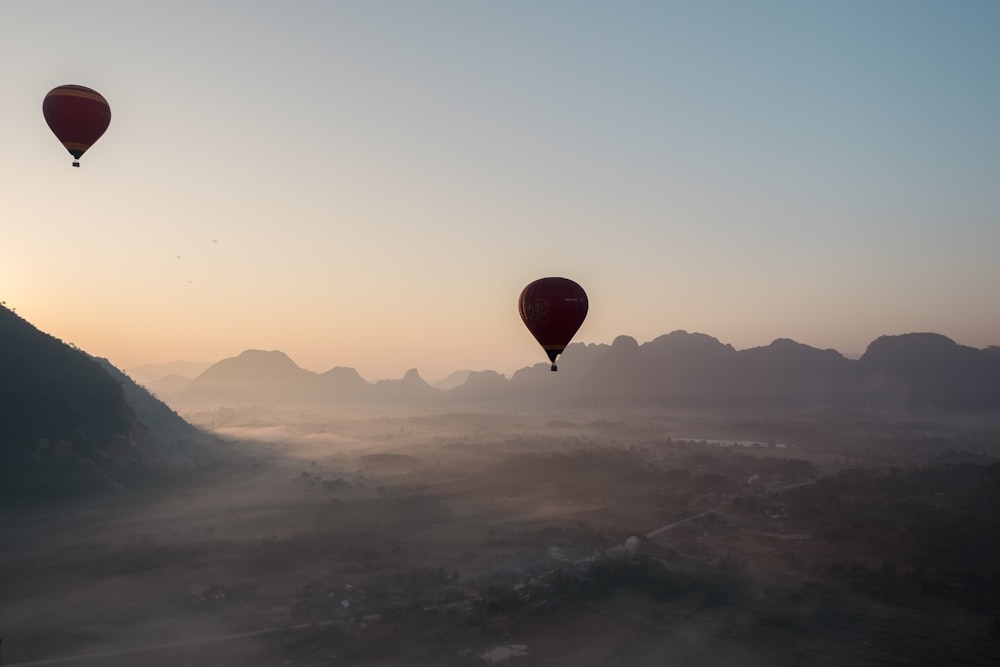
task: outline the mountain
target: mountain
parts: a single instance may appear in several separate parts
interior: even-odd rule
[[[466,369],[454,371],[444,378],[440,380],[430,383],[436,388],[444,390],[452,389],[465,383],[474,371]]]
[[[416,369],[412,369],[400,380],[381,380],[373,384],[366,381],[353,368],[337,367],[323,373],[317,373],[301,368],[281,351],[246,350],[237,356],[225,359],[211,366],[193,380],[179,394],[178,401],[185,404],[206,403],[229,405],[270,405],[327,404],[332,401],[354,403],[417,401],[426,402],[442,395],[442,391],[435,388],[422,379]]]
[[[167,377],[175,377],[184,378],[189,381],[213,364],[206,362],[172,361],[174,362],[141,365],[124,369],[128,376],[140,384],[148,386],[153,383]]]
[[[448,393],[449,397],[460,402],[473,403],[488,403],[507,402],[516,396],[510,384],[505,376],[494,371],[483,371],[479,372],[469,372],[464,382],[452,388]]]
[[[249,350],[211,366],[189,384],[182,398],[224,404],[285,404],[308,403],[386,404],[417,403],[421,405],[478,404],[536,407],[633,406],[706,409],[778,409],[861,408],[899,410],[1000,410],[1000,348],[976,349],[960,345],[940,334],[909,334],[877,338],[859,359],[850,359],[831,349],[819,349],[782,337],[765,346],[739,350],[709,335],[678,330],[641,344],[629,336],[618,336],[610,345],[571,343],[560,357],[556,374],[545,362],[517,370],[509,379],[493,371],[459,371],[445,380],[446,391],[426,383],[413,368],[401,379],[367,383],[354,369],[337,367],[320,375],[300,368],[282,352]]]
[[[359,373],[353,368],[339,366],[322,373],[318,378],[318,387],[317,400],[329,399],[356,400],[367,397],[371,390],[371,385],[361,377]]]
[[[125,401],[135,415],[139,426],[157,439],[167,444],[160,448],[159,454],[166,457],[170,462],[183,463],[198,459],[202,453],[201,448],[189,446],[204,438],[204,434],[198,429],[187,422],[163,402],[155,397],[107,360],[103,358],[94,358],[104,371],[121,386]]]
[[[433,387],[421,378],[416,369],[409,369],[401,380],[379,380],[372,389],[372,398],[378,401],[395,402],[417,402],[424,403],[436,399],[443,395],[443,391]]]
[[[167,472],[191,468],[210,455],[203,435],[105,361],[97,359],[37,329],[6,308],[0,307],[0,496],[49,496],[117,487]]]
[[[847,405],[854,401],[856,378],[856,362],[848,359],[831,349],[821,350],[786,339],[777,339],[769,345],[740,351],[735,354],[733,388],[738,395],[732,398],[748,403],[777,406],[787,408]]]
[[[858,363],[869,382],[879,381],[898,394],[897,401],[912,409],[961,410],[1000,410],[1000,357],[989,348],[983,350],[961,345],[942,335],[933,333],[911,333],[897,336],[882,336],[871,343]]]
[[[545,392],[567,397],[571,402],[587,405],[668,405],[674,407],[745,407],[756,406],[792,407],[836,402],[843,399],[850,362],[831,350],[823,351],[780,338],[768,346],[739,351],[711,336],[679,330],[640,345],[632,336],[618,336],[611,345],[569,346],[560,361],[558,377],[548,378],[543,364],[514,373],[511,382],[524,397]]]
[[[247,350],[235,357],[224,359],[212,365],[195,378],[180,395],[185,402],[209,402],[250,404],[276,404],[306,402],[316,399],[319,395],[317,374],[299,367],[285,353],[278,351]]]
[[[516,400],[495,383],[488,395],[495,400],[515,400],[530,404],[557,403],[582,406],[654,406],[680,408],[758,408],[799,409],[842,407],[905,410],[942,410],[959,411],[1000,409],[1000,356],[993,347],[983,350],[962,346],[939,334],[912,334],[882,337],[871,344],[861,359],[848,359],[834,350],[821,350],[787,339],[777,339],[767,346],[738,350],[705,334],[676,331],[641,345],[629,336],[620,336],[610,345],[570,345],[559,361],[559,373],[549,373],[545,363],[518,370],[508,382]],[[458,386],[451,392],[465,399],[473,392]],[[484,397],[483,388],[475,392]]]

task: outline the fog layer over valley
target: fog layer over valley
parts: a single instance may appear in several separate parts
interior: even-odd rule
[[[6,665],[483,665],[992,665],[1000,663],[1000,416],[994,408],[995,350],[973,350],[931,333],[878,339],[854,366],[837,354],[779,340],[767,348],[738,352],[706,336],[678,332],[643,346],[623,337],[610,346],[583,346],[557,375],[537,366],[510,379],[484,372],[451,377],[452,389],[433,388],[414,371],[397,381],[366,382],[349,368],[309,374],[279,352],[251,353],[208,366],[198,377],[214,378],[200,400],[165,404],[108,362],[66,345],[0,307],[0,636]]]
[[[620,409],[454,410],[419,408],[256,407],[207,407],[180,414],[239,454],[186,475],[55,501],[7,502],[0,511],[0,572],[4,573],[0,611],[5,664],[212,665],[484,665],[763,665],[996,664],[1000,657],[1000,577],[995,510],[1000,494],[1000,426],[994,416],[859,412],[735,412]]]

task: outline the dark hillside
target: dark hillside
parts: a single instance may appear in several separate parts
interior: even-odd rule
[[[0,437],[5,445],[22,440],[44,438],[53,443],[85,433],[95,439],[106,439],[125,434],[127,426],[127,416],[121,387],[103,370],[98,362],[84,353],[37,329],[8,309],[0,307]]]
[[[200,433],[131,381],[110,366],[41,331],[6,308],[0,307],[0,496],[11,497],[29,496],[47,498],[80,492],[124,487],[122,480],[136,480],[151,472],[192,466],[192,454],[200,449]]]
[[[40,331],[6,308],[0,308],[0,494],[13,495],[35,492],[50,494],[106,487],[111,484],[94,464],[101,459],[101,449],[108,444],[125,438],[129,427],[130,413],[124,400],[121,386],[105,373],[97,362],[82,352]]]
[[[187,422],[163,402],[158,399],[105,359],[99,357],[98,362],[104,371],[122,387],[125,402],[134,415],[138,432],[133,431],[137,441],[151,441],[151,446],[143,448],[144,463],[148,465],[168,464],[186,466],[207,460],[209,452],[204,446],[206,434]]]

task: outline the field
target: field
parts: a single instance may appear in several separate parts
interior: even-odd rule
[[[184,416],[226,438],[238,454],[231,463],[167,485],[88,497],[68,504],[5,507],[0,512],[0,634],[5,665],[465,665],[883,665],[1000,665],[1000,578],[994,556],[1000,528],[986,510],[1000,500],[1000,428],[989,419],[896,418],[868,415],[678,415],[643,413],[517,414],[219,410]]]

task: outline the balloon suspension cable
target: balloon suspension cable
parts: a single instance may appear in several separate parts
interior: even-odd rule
[[[557,366],[554,362],[551,366],[550,371],[554,372],[558,371]]]

